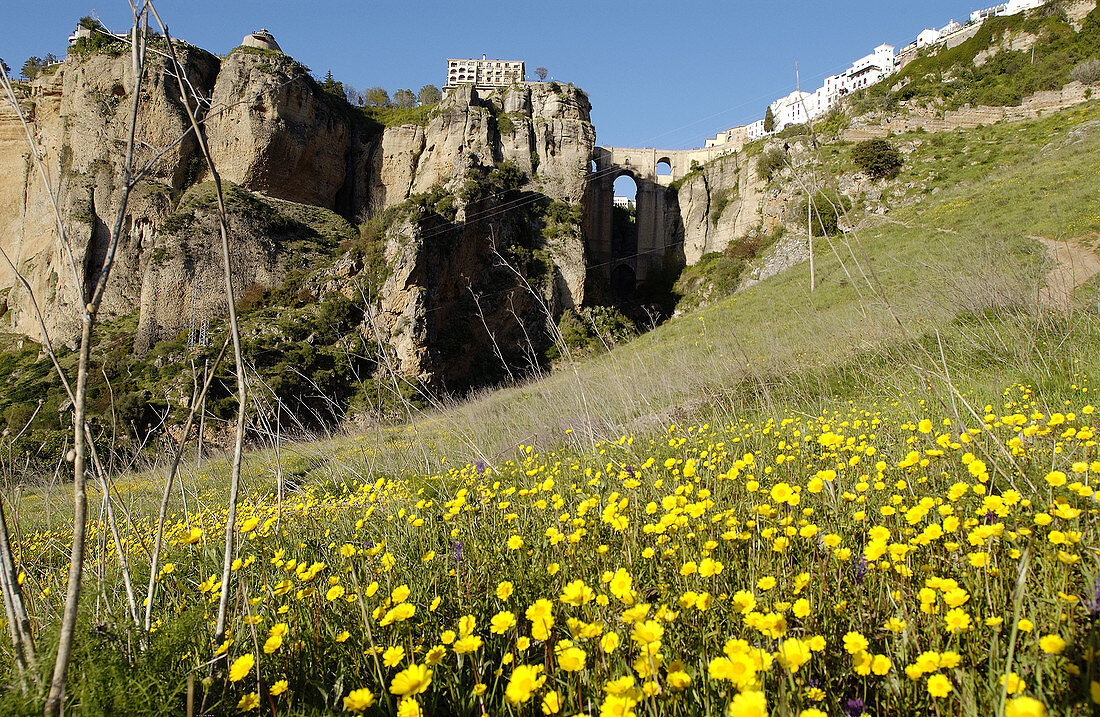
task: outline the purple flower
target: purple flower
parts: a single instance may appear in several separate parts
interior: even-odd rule
[[[454,541],[452,545],[452,553],[456,563],[462,564],[463,560],[464,548],[462,541]]]
[[[856,573],[856,580],[857,584],[862,585],[868,568],[868,562],[863,556],[859,556],[859,558],[855,565]]]
[[[637,476],[634,466],[628,463],[623,469],[628,473],[631,478],[633,478]]]
[[[475,467],[478,473],[480,474],[485,472],[485,464],[483,460],[479,459],[475,463]]]
[[[864,713],[865,709],[864,701],[860,698],[848,698],[842,706],[842,710],[847,717],[858,717]]]
[[[1092,618],[1100,618],[1100,577],[1098,577],[1095,583],[1093,598],[1085,600],[1085,604]]]

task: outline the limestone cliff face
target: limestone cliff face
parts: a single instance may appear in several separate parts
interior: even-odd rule
[[[765,183],[757,174],[755,158],[747,158],[740,152],[709,163],[699,171],[688,176],[678,190],[677,197],[683,229],[684,261],[689,265],[696,264],[704,254],[723,251],[732,242],[747,235],[751,229],[763,225],[766,230],[779,223],[779,217],[767,195]]]
[[[71,60],[32,85],[24,106],[35,145],[56,196],[71,250],[66,250],[59,242],[53,208],[33,163],[17,115],[10,110],[0,117],[0,225],[7,229],[0,238],[0,244],[31,287],[53,342],[70,342],[77,331],[78,307],[95,283],[123,197],[123,150],[127,141],[134,82],[128,57],[98,54],[81,61]],[[171,195],[184,185],[195,149],[193,138],[183,135],[188,123],[174,77],[167,74],[164,59],[151,57],[141,89],[134,168],[149,170],[133,188],[121,228],[114,267],[102,307],[105,318],[128,313],[137,308],[155,226],[171,210]],[[41,340],[42,334],[30,297],[6,262],[0,261],[0,290],[9,287],[7,324],[14,330]],[[210,91],[217,70],[217,58],[195,48],[181,48],[182,61],[197,92]]]
[[[284,54],[239,48],[222,61],[213,90],[207,124],[211,152],[221,177],[253,191],[294,202],[334,208],[338,191],[346,183],[353,135],[349,112],[337,99],[318,89],[306,70]]]
[[[413,195],[460,178],[472,163],[495,164],[507,159],[524,171],[541,191],[552,198],[573,203],[583,200],[585,180],[595,141],[595,131],[590,120],[591,107],[585,94],[576,88],[549,83],[537,83],[491,91],[462,87],[448,92],[425,126],[409,125],[386,128],[372,166],[371,194],[381,207],[393,206]]]
[[[398,371],[427,385],[461,389],[532,369],[551,340],[551,326],[564,309],[580,305],[585,258],[579,211],[574,217],[556,218],[543,212],[535,192],[506,191],[476,198],[461,206],[453,222],[425,210],[413,213],[386,234],[385,257],[392,270],[384,284],[373,323],[392,350]]]
[[[462,205],[455,223],[442,226],[435,220],[414,220],[388,235],[386,254],[393,271],[383,288],[379,319],[402,372],[432,383],[455,386],[487,366],[528,366],[545,343],[547,312],[554,316],[583,302],[586,268],[584,239],[578,222],[561,224],[535,238],[543,219],[525,208],[550,200],[576,206],[585,198],[587,168],[596,139],[586,95],[575,88],[541,83],[488,92],[463,87],[448,93],[425,126],[387,127],[374,160],[370,195],[388,208],[435,187],[458,193],[470,174],[508,162],[527,177],[524,198],[492,196]],[[528,286],[500,262],[492,247],[526,243],[544,255],[547,272]]]
[[[585,178],[595,139],[587,96],[572,86],[536,83],[485,93],[468,88],[452,91],[433,109],[426,125],[383,126],[325,91],[295,61],[280,53],[239,48],[221,61],[198,48],[181,48],[189,83],[204,100],[198,105],[217,168],[231,196],[232,251],[238,288],[279,286],[290,269],[308,269],[335,259],[339,236],[320,241],[302,206],[333,210],[352,222],[430,190],[458,196],[472,169],[485,173],[507,161],[523,174],[523,205],[576,207],[585,198]],[[122,164],[134,84],[128,56],[105,53],[69,58],[52,73],[34,81],[22,100],[33,138],[57,196],[72,255],[59,242],[51,204],[32,164],[16,113],[0,108],[0,245],[30,285],[53,343],[71,343],[78,330],[78,307],[97,277],[123,197]],[[138,118],[136,167],[151,167],[130,195],[102,317],[108,319],[138,311],[137,351],[186,329],[192,316],[217,315],[224,310],[220,254],[205,165],[191,136],[183,101],[163,58],[153,55],[145,72]],[[468,278],[492,273],[492,246],[519,246],[546,265],[536,291],[553,312],[582,303],[585,273],[584,240],[577,225],[562,220],[541,235],[540,214],[533,229],[501,218],[488,223],[484,215],[510,211],[489,197],[470,205],[458,200],[460,214],[447,235],[457,248],[442,247],[417,221],[388,233],[394,242],[384,315],[387,340],[401,350],[403,371],[456,385],[493,349],[484,328],[462,334],[466,353],[450,367],[441,346],[457,346],[455,335],[436,329],[468,307]],[[43,339],[31,298],[7,263],[0,259],[0,328]],[[483,312],[498,341],[522,346],[535,321],[532,295],[519,293]],[[354,233],[346,221],[339,232]]]

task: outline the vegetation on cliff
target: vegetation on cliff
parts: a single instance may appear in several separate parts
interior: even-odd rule
[[[891,108],[904,101],[931,102],[944,109],[957,109],[965,104],[994,106],[1018,105],[1024,97],[1038,91],[1057,89],[1071,81],[1071,72],[1083,61],[1100,58],[1100,8],[1094,9],[1084,19],[1078,32],[1070,23],[1063,9],[1053,4],[1035,10],[1011,16],[988,18],[972,38],[951,49],[937,47],[927,51],[888,80],[861,91],[862,100],[855,104],[857,111],[882,107]],[[1011,50],[1007,42],[1018,36],[1030,37],[1031,48]]]

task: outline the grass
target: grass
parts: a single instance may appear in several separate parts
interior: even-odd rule
[[[815,245],[818,288],[811,294],[804,264],[582,363],[563,362],[554,374],[414,417],[409,423],[251,454],[246,461],[231,641],[200,691],[210,709],[227,713],[270,698],[281,714],[321,714],[377,703],[380,711],[413,710],[401,700],[411,689],[401,670],[428,666],[433,675],[423,692],[407,696],[428,714],[565,712],[601,707],[663,714],[737,713],[763,698],[778,715],[817,708],[832,715],[849,700],[861,700],[872,713],[1088,714],[1091,683],[1098,680],[1090,650],[1100,649],[1090,609],[1096,578],[1094,378],[1099,370],[1095,283],[1079,289],[1079,305],[1053,313],[1035,301],[1048,261],[1030,234],[1067,239],[1099,231],[1100,110],[1095,103],[1029,124],[896,138],[912,148],[901,176],[889,188],[896,205],[886,218],[864,218],[857,233],[821,240]],[[212,646],[211,604],[224,529],[224,461],[187,469],[169,529],[171,569],[160,574],[153,648],[147,655],[112,663],[98,653],[129,639],[123,627],[118,634],[81,638],[75,674],[92,670],[73,693],[83,711],[115,709],[98,684],[182,712],[187,675],[203,678]],[[44,622],[57,609],[67,542],[66,499],[62,491],[28,490],[14,504],[25,590]],[[156,470],[119,481],[138,585],[161,476]],[[87,628],[103,620],[109,604],[121,615],[117,565],[107,542],[94,554],[85,606]],[[0,697],[6,712],[35,710],[12,683]],[[280,515],[272,494],[277,465],[292,486]]]

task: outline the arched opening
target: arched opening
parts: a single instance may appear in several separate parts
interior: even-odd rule
[[[634,292],[636,285],[636,275],[634,271],[630,266],[624,264],[618,266],[612,271],[611,278],[611,284],[616,296],[622,299],[627,297]]]
[[[657,176],[669,176],[672,174],[671,161],[667,158],[661,158],[656,165],[656,172]]]
[[[590,172],[594,174],[597,173],[598,169],[597,163],[594,159],[590,161]]]
[[[637,184],[632,176],[624,173],[614,180],[614,194],[612,212],[611,242],[612,258],[624,258],[633,256],[637,253],[638,239],[638,233],[636,219],[636,206]]]

